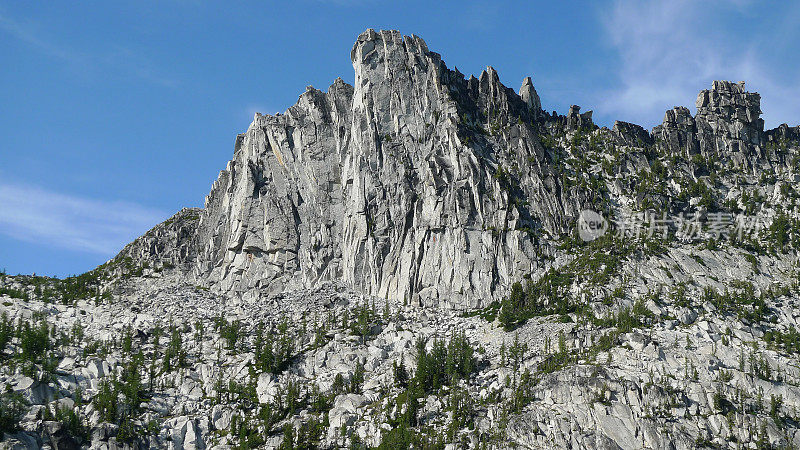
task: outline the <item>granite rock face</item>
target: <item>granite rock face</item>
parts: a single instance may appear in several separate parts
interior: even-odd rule
[[[707,447],[720,448],[796,448],[800,443],[797,414],[800,403],[800,370],[796,366],[797,352],[768,343],[768,333],[800,327],[800,287],[783,290],[763,300],[770,319],[752,323],[702,300],[702,288],[646,301],[648,320],[625,332],[597,323],[580,321],[579,315],[536,317],[510,332],[478,315],[404,305],[379,304],[381,300],[354,292],[341,284],[323,283],[311,290],[298,290],[281,296],[243,299],[218,294],[170,275],[133,277],[117,290],[112,302],[91,296],[68,305],[57,298],[42,298],[42,286],[54,281],[30,277],[0,277],[0,286],[28,293],[27,299],[0,294],[0,322],[47,324],[55,333],[74,337],[53,341],[53,371],[45,377],[30,377],[16,371],[12,364],[0,364],[0,390],[19,394],[27,401],[19,430],[0,436],[0,448],[204,448],[221,450],[240,446],[244,441],[238,432],[243,423],[261,439],[257,448],[285,448],[285,428],[303,429],[316,420],[320,431],[310,448],[349,448],[357,439],[373,448],[381,444],[402,412],[397,403],[406,390],[397,380],[394,365],[403,363],[412,374],[419,370],[419,341],[429,346],[462,333],[477,350],[476,371],[455,389],[434,391],[418,400],[419,435],[438,437],[468,449],[639,448],[667,449]],[[710,250],[676,245],[663,255],[625,261],[620,274],[607,289],[625,285],[626,296],[609,305],[602,296],[588,301],[608,312],[643,296],[652,286],[699,285],[710,288],[747,280],[762,294],[779,283],[788,283],[797,258],[763,255],[752,264],[738,248]],[[98,414],[101,385],[132,371],[138,354],[143,393],[135,418],[133,443],[120,434],[122,412],[109,421]],[[284,369],[265,369],[253,361],[263,357],[264,338],[276,342],[291,342],[291,358]],[[340,318],[376,308],[368,335],[358,335]],[[46,419],[44,409],[74,411],[85,434]],[[357,392],[337,390],[335,379],[354,380],[359,361],[364,371]],[[282,407],[292,389],[302,397],[293,413]],[[0,353],[6,361],[14,361],[16,342],[6,342]],[[176,345],[184,352],[184,362],[176,366],[167,362]],[[547,362],[568,354],[569,361],[553,370]],[[533,382],[521,383],[526,374],[534,374]],[[455,414],[454,398],[464,403]],[[121,406],[129,402],[120,394]]]
[[[151,270],[176,269],[186,273],[191,273],[197,258],[197,251],[196,238],[199,221],[203,210],[199,208],[185,208],[153,228],[133,242],[124,247],[114,260],[122,264],[107,264],[118,275],[133,269]]]
[[[548,170],[548,158],[532,125],[545,116],[530,77],[524,80],[519,94],[501,84],[496,71],[489,67],[477,78],[468,79],[447,68],[439,55],[429,50],[421,38],[404,36],[395,31],[368,31],[360,35],[350,54],[355,72],[355,88],[338,79],[325,93],[310,87],[284,115],[272,116],[257,115],[246,133],[237,138],[234,158],[220,175],[207,199],[198,235],[197,277],[218,281],[222,291],[277,293],[287,288],[309,287],[323,280],[342,280],[363,292],[396,301],[463,308],[484,305],[502,294],[513,279],[536,268],[531,230],[539,227],[557,233],[574,213],[579,202],[566,200]],[[505,173],[512,165],[522,169],[518,180]]]
[[[760,94],[746,92],[744,82],[734,83],[727,81],[713,81],[712,89],[700,91],[696,103],[697,113],[694,118],[686,107],[677,107],[667,112],[662,125],[653,128],[653,134],[664,141],[668,147],[687,155],[700,154],[705,157],[712,157],[724,160],[729,158],[739,165],[746,164],[752,149],[763,144],[764,136],[764,123],[760,116]]]
[[[622,144],[634,147],[640,147],[652,144],[653,140],[651,134],[640,125],[619,121],[615,121],[612,131],[618,136]]]
[[[312,287],[323,281],[342,281],[361,292],[396,302],[464,309],[483,306],[506,295],[512,282],[543,269],[541,254],[551,254],[550,238],[572,232],[577,214],[598,197],[580,185],[567,187],[555,148],[540,137],[604,133],[592,121],[592,112],[573,105],[565,116],[545,113],[531,79],[525,78],[518,93],[504,86],[492,66],[469,79],[446,66],[440,55],[429,50],[421,38],[388,31],[367,30],[359,36],[351,52],[356,86],[338,79],[324,92],[310,86],[284,115],[256,115],[248,130],[236,138],[234,156],[211,189],[198,223],[184,228],[181,221],[122,252],[146,261],[163,259],[191,273],[199,282],[239,296],[273,295],[289,290]],[[799,132],[786,126],[764,133],[759,94],[745,92],[744,83],[718,81],[698,95],[696,117],[684,106],[667,111],[663,123],[649,132],[635,124],[616,122],[611,134],[617,144],[637,148],[654,144],[688,158],[697,156],[754,172],[761,166],[787,164],[765,150],[766,144],[794,138]],[[570,176],[586,179],[594,169],[583,168]],[[650,168],[645,158],[631,161],[629,167]],[[160,248],[177,248],[178,255],[166,254]]]

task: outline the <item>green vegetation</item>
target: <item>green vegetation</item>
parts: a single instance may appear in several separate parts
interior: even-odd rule
[[[325,431],[322,423],[313,417],[302,423],[296,432],[293,424],[285,424],[284,429],[283,440],[279,448],[282,450],[301,450],[318,448],[319,441],[321,440]],[[252,448],[257,447],[252,441],[247,441],[247,448]]]
[[[518,334],[516,334],[513,342],[507,349],[504,342],[501,348],[501,361],[504,366],[510,368],[513,376],[511,383],[511,388],[512,396],[508,405],[510,413],[518,413],[533,400],[532,388],[538,382],[538,378],[535,378],[527,368],[519,375],[522,364],[527,359],[528,348],[527,344],[520,342]]]
[[[23,286],[20,288],[0,287],[0,295],[5,295],[25,301],[36,300],[48,303],[58,302],[67,305],[74,305],[77,301],[95,299],[96,301],[109,300],[112,295],[108,292],[101,292],[101,286],[104,281],[109,279],[106,273],[112,266],[108,263],[89,272],[79,275],[61,279],[38,276],[18,276],[13,279]]]
[[[498,317],[505,330],[510,331],[532,317],[558,314],[563,315],[577,312],[583,307],[572,295],[570,289],[574,283],[579,283],[583,286],[606,286],[619,271],[623,261],[632,251],[631,246],[614,237],[610,232],[588,244],[575,244],[580,251],[573,261],[558,269],[551,269],[535,282],[529,280],[524,288],[519,282],[513,284],[509,296],[504,299],[500,305],[493,305],[488,308],[500,309]]]
[[[759,273],[758,266],[758,260],[756,256],[750,253],[744,253],[744,256],[747,261],[751,264],[752,271],[757,274]]]
[[[698,206],[706,207],[708,211],[713,211],[718,210],[718,203],[713,191],[704,181],[698,181],[687,177],[680,180],[681,188],[681,192],[677,195],[675,199],[680,202],[687,202],[692,198],[700,198]]]
[[[421,401],[429,394],[441,393],[444,386],[449,388],[447,407],[454,419],[447,431],[451,441],[459,429],[471,426],[474,415],[474,402],[467,391],[458,386],[477,371],[477,362],[474,349],[463,332],[454,334],[447,343],[442,339],[434,339],[430,351],[427,350],[425,341],[421,339],[417,341],[417,370],[410,381],[403,362],[394,364],[395,383],[402,390],[389,403],[388,407],[391,430],[383,432],[383,440],[379,448],[439,448],[439,436],[431,436],[425,437],[425,433],[413,430],[419,425],[418,416]]]
[[[256,400],[255,384],[251,377],[251,382],[243,385],[230,381],[227,389],[220,380],[215,389],[221,397],[220,401],[237,403],[247,413],[243,416],[233,415],[229,433],[239,442],[237,448],[256,448],[264,445],[264,435],[279,431],[283,431],[283,440],[280,448],[301,449],[317,448],[328,424],[326,412],[331,408],[333,396],[322,394],[316,386],[310,390],[295,382],[290,382],[272,401],[259,404]],[[312,414],[297,429],[290,423],[278,429],[278,424],[286,418],[294,416],[304,409],[308,409]]]
[[[645,306],[643,301],[639,298],[632,307],[623,307],[616,315],[603,319],[596,319],[594,323],[606,327],[616,327],[617,331],[621,333],[631,332],[635,328],[642,328],[649,325],[649,320],[654,319],[654,314]]]
[[[170,340],[163,356],[163,372],[167,373],[179,368],[187,366],[187,354],[183,347],[183,330],[179,329],[173,325],[170,325]]]
[[[765,238],[770,248],[775,252],[785,253],[790,249],[800,249],[800,220],[791,218],[784,213],[779,213],[773,220],[770,226],[766,229]]]
[[[782,395],[771,395],[770,400],[770,416],[773,420],[778,426],[782,426],[784,422],[784,419],[781,415],[781,411],[783,404],[783,399]]]
[[[102,379],[98,387],[98,391],[91,402],[100,415],[101,421],[115,424],[119,426],[119,432],[118,439],[124,442],[131,442],[139,435],[145,432],[143,426],[134,423],[140,412],[140,405],[146,398],[146,393],[142,378],[144,359],[143,353],[139,352],[128,360],[123,366],[122,373],[117,376],[112,374]]]
[[[0,318],[0,358],[2,358],[4,350],[11,341],[14,336],[14,329],[12,321],[8,317],[5,311]]]
[[[36,315],[29,321],[22,319],[18,319],[16,324],[4,314],[0,319],[0,361],[3,366],[19,372],[36,380],[46,381],[50,379],[58,361],[56,347],[69,339],[53,326],[49,326],[45,320]]]
[[[446,346],[443,339],[435,339],[430,352],[426,351],[424,340],[417,340],[417,370],[413,379],[413,383],[427,394],[438,390],[443,386],[452,386],[462,379],[468,378],[476,369],[476,362],[473,349],[463,332],[454,335]]]
[[[236,320],[228,322],[220,317],[215,323],[215,328],[222,338],[226,341],[228,350],[235,351],[237,347],[237,344],[240,340],[240,334],[241,326],[240,322]]]
[[[88,440],[89,436],[88,428],[84,423],[79,415],[72,409],[64,407],[65,408],[56,408],[54,419],[62,424],[64,430],[68,435],[78,439],[80,441]],[[49,412],[49,408],[44,410]]]
[[[17,336],[21,353],[21,360],[36,363],[41,363],[45,357],[45,352],[51,347],[50,334],[50,330],[46,322],[43,321],[37,325],[20,321],[17,328]]]
[[[354,316],[354,320],[350,322],[348,327],[351,333],[360,337],[364,344],[370,336],[374,328],[382,324],[382,320],[376,311],[374,304],[366,304],[355,307],[353,312]]]
[[[780,349],[790,354],[800,354],[800,333],[793,326],[784,332],[773,330],[767,331],[764,335],[764,339],[769,346]]]
[[[751,282],[735,281],[723,292],[718,292],[710,288],[706,288],[703,295],[703,301],[709,301],[722,312],[736,314],[740,320],[751,323],[757,323],[766,320],[772,313],[767,306],[766,301],[784,295],[790,291],[788,287],[777,287],[766,290],[757,295],[755,287]]]
[[[256,336],[254,344],[255,361],[254,364],[257,369],[263,372],[276,373],[281,373],[287,368],[295,351],[295,341],[293,337],[290,333],[287,319],[285,319],[278,324],[276,329],[271,331],[267,337],[265,337],[265,328],[263,324],[259,324],[256,329]]]
[[[12,298],[16,298],[21,299],[27,301],[30,299],[26,291],[5,287],[0,287],[0,295],[4,295]]]
[[[381,443],[378,449],[383,450],[422,448],[423,442],[423,437],[403,422],[399,426],[393,427],[387,431],[383,431],[382,436]]]
[[[13,432],[17,430],[25,411],[25,401],[21,394],[13,392],[8,385],[5,392],[0,393],[0,436],[5,432]]]

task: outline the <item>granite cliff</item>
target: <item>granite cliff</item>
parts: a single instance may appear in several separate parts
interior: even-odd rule
[[[564,116],[545,112],[530,78],[524,79],[518,93],[504,86],[491,66],[475,78],[447,68],[440,55],[429,50],[421,38],[390,31],[366,31],[359,36],[350,54],[355,73],[355,87],[337,79],[325,92],[309,87],[286,113],[273,116],[257,114],[247,131],[237,137],[233,157],[210,190],[195,231],[179,230],[186,252],[166,259],[222,291],[246,295],[272,295],[291,289],[312,287],[323,281],[341,280],[364,293],[399,302],[464,309],[484,306],[506,294],[512,282],[543,268],[541,256],[552,253],[552,241],[573,230],[578,213],[585,208],[606,208],[602,193],[564,184],[558,152],[546,146],[551,136],[577,130],[595,131],[591,111],[582,114],[576,105]],[[666,112],[663,124],[649,132],[638,126],[617,121],[613,129],[599,132],[609,140],[634,149],[656,144],[668,152],[691,158],[696,155],[755,174],[766,167],[791,164],[765,149],[766,143],[798,134],[796,127],[764,131],[759,94],[745,92],[744,83],[719,82],[698,95],[696,117],[684,106]],[[160,244],[150,242],[136,257],[161,259]],[[632,151],[628,156],[633,166],[650,165]]]

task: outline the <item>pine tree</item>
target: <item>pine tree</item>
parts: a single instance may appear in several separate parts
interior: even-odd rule
[[[501,302],[501,309],[498,318],[501,324],[507,332],[511,330],[520,322],[520,314],[525,305],[526,297],[525,291],[519,282],[515,282],[512,287],[508,297]]]
[[[356,366],[350,380],[350,386],[349,393],[361,393],[365,377],[365,371],[364,364],[361,359],[357,359]]]
[[[394,377],[396,385],[402,388],[406,388],[408,386],[409,376],[403,360],[401,359],[399,366],[395,360],[393,363],[393,367]]]

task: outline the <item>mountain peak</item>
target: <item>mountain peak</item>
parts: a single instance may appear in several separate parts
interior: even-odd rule
[[[764,121],[760,117],[760,94],[745,91],[745,82],[713,81],[711,89],[703,90],[699,93],[696,101],[697,113],[694,117],[687,107],[676,107],[666,112],[663,123],[653,129],[653,135],[667,143],[668,147],[687,155],[700,154],[707,157],[737,160],[737,165],[748,165],[747,156],[752,149],[763,144],[765,140]]]
[[[526,104],[531,111],[535,111],[537,112],[541,111],[541,104],[540,99],[533,85],[531,77],[525,77],[523,81],[522,85],[519,91],[519,96]]]
[[[760,94],[746,92],[744,80],[737,83],[727,81],[714,81],[711,89],[700,91],[696,102],[697,116],[715,117],[729,122],[738,121],[763,131],[763,121],[759,118],[762,112],[760,108]]]
[[[400,56],[404,53],[415,54],[420,56],[425,55],[429,52],[425,41],[421,38],[415,35],[405,36],[397,30],[384,30],[376,31],[370,28],[361,33],[356,40],[351,51],[351,60],[354,64],[363,64],[368,63],[373,56],[378,58],[393,59],[407,59]]]
[[[356,84],[349,86],[337,77],[326,93],[310,87],[284,115],[259,117],[237,140],[234,156],[213,186],[194,239],[195,250],[183,252],[195,260],[186,264],[198,279],[209,280],[224,292],[235,292],[243,296],[273,295],[291,289],[311,287],[328,280],[339,280],[362,292],[392,301],[461,309],[485,305],[504,296],[512,282],[549,264],[540,255],[550,251],[544,235],[556,239],[571,231],[582,209],[646,202],[641,193],[630,200],[616,178],[602,190],[608,163],[569,162],[576,152],[612,152],[616,145],[626,145],[636,161],[619,161],[618,177],[631,168],[648,169],[654,153],[687,158],[692,178],[709,168],[695,169],[698,155],[729,167],[755,171],[765,163],[761,145],[796,135],[790,127],[764,133],[759,94],[746,92],[744,84],[718,80],[698,95],[696,117],[684,106],[666,111],[664,122],[649,133],[638,125],[616,121],[613,130],[597,128],[591,114],[574,105],[563,115],[544,113],[531,77],[524,78],[518,93],[502,84],[493,66],[467,79],[457,70],[452,70],[417,36],[403,36],[398,30],[367,30],[359,35],[351,52]],[[585,134],[591,135],[593,147],[581,148]],[[594,179],[587,187],[585,177]]]

